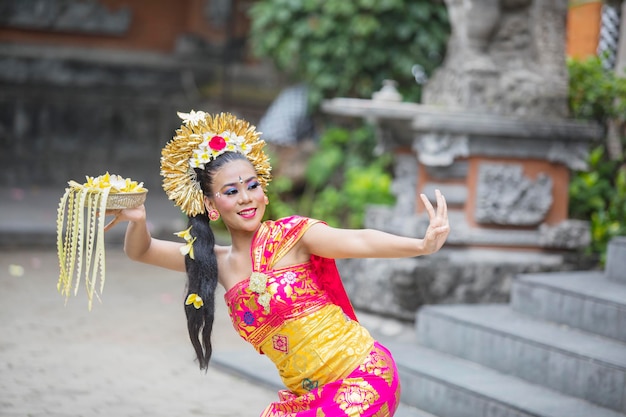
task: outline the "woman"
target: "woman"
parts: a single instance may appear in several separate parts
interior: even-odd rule
[[[230,114],[211,115],[193,111],[188,114],[179,114],[185,122],[162,151],[161,170],[165,192],[189,217],[189,228],[178,235],[186,240],[185,244],[153,239],[148,232],[144,207],[114,211],[115,217],[106,229],[121,221],[129,221],[125,239],[125,252],[131,259],[187,273],[188,281],[185,305],[189,334],[201,369],[207,369],[211,355],[211,335],[214,313],[214,292],[218,282],[226,291],[225,298],[235,329],[262,354],[266,355],[275,363],[287,389],[279,393],[279,401],[269,405],[260,416],[393,416],[401,397],[398,373],[391,354],[359,324],[339,278],[334,258],[407,257],[430,254],[440,249],[449,233],[446,203],[440,192],[436,191],[437,207],[436,211],[425,196],[421,197],[430,218],[430,224],[423,239],[406,238],[372,230],[350,230],[333,228],[317,220],[297,216],[262,222],[268,200],[264,190],[270,179],[270,167],[260,135],[252,126]],[[230,234],[231,246],[217,246],[209,223],[221,217]]]

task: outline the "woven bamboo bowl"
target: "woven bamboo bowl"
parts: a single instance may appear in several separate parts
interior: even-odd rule
[[[123,209],[134,208],[139,206],[145,202],[147,194],[147,190],[142,192],[132,192],[110,193],[108,196],[106,206],[107,209]]]

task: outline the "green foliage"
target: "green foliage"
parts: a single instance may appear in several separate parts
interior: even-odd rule
[[[289,216],[295,214],[293,205],[284,197],[290,194],[293,188],[293,181],[287,177],[283,176],[274,178],[272,182],[268,188],[267,193],[270,204],[267,206],[265,218],[268,219],[277,219]]]
[[[305,81],[310,87],[310,101],[315,107],[324,98],[337,96],[370,97],[373,92],[380,88],[384,79],[394,79],[405,99],[418,102],[422,90],[411,74],[412,65],[420,64],[428,75],[441,63],[450,30],[445,6],[442,0],[349,0],[259,0],[250,8],[252,49],[260,57],[269,57],[278,68],[290,74],[298,81]]]
[[[294,191],[294,184],[290,179],[282,177],[274,179],[268,190],[268,195],[271,203],[266,217],[275,219],[296,213],[326,221],[330,225],[340,227],[358,228],[363,226],[365,207],[370,204],[393,204],[394,198],[390,192],[392,177],[388,171],[391,163],[391,155],[373,156],[376,142],[372,127],[363,126],[353,130],[337,127],[330,127],[323,133],[316,151],[307,164],[305,177],[306,182],[303,190]]]
[[[591,226],[592,241],[589,249],[589,253],[599,256],[602,265],[605,261],[607,245],[612,237],[626,235],[626,176],[626,166],[623,166],[623,161],[608,161],[604,154],[604,146],[598,146],[591,153],[589,159],[590,171],[576,172],[570,184],[570,215],[574,218],[590,220]]]
[[[307,185],[300,203],[300,210],[309,213],[312,217],[323,219],[331,225],[354,228],[363,227],[365,207],[369,204],[392,204],[394,199],[390,192],[392,178],[388,171],[391,161],[390,154],[377,157],[373,156],[376,143],[374,132],[370,127],[365,126],[351,131],[335,126],[326,130],[320,141],[319,148],[308,164],[306,173]]]
[[[589,171],[574,172],[569,190],[570,202],[570,217],[589,220],[591,224],[592,242],[588,252],[599,257],[601,264],[605,261],[607,244],[613,236],[626,235],[626,167],[623,154],[620,159],[612,160],[607,157],[606,144],[602,143],[593,149],[588,158]],[[612,72],[603,69],[599,58],[593,58],[583,61],[568,60],[570,79],[569,102],[574,117],[604,123],[617,119],[623,120],[626,109],[626,78],[618,77]],[[624,145],[624,138],[620,139]]]
[[[618,76],[612,71],[608,71],[603,68],[599,57],[592,57],[585,60],[568,59],[568,67],[570,80],[569,91],[569,103],[572,116],[579,119],[591,120],[603,123],[609,119],[617,117],[622,118],[626,115],[626,78]]]

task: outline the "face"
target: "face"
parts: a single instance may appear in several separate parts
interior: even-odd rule
[[[227,163],[214,174],[212,188],[213,195],[204,199],[208,210],[215,209],[219,212],[222,219],[230,231],[240,230],[252,232],[256,230],[264,214],[267,198],[258,180],[257,175],[252,165],[246,160],[237,159]]]

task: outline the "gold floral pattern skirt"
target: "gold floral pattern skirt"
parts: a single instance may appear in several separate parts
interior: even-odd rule
[[[350,416],[388,417],[393,415],[399,403],[400,395],[400,386],[398,372],[394,361],[388,350],[376,341],[374,347],[362,364],[345,378],[325,384],[299,396],[285,389],[279,392],[280,401],[270,404],[261,415],[261,417],[331,417]]]

